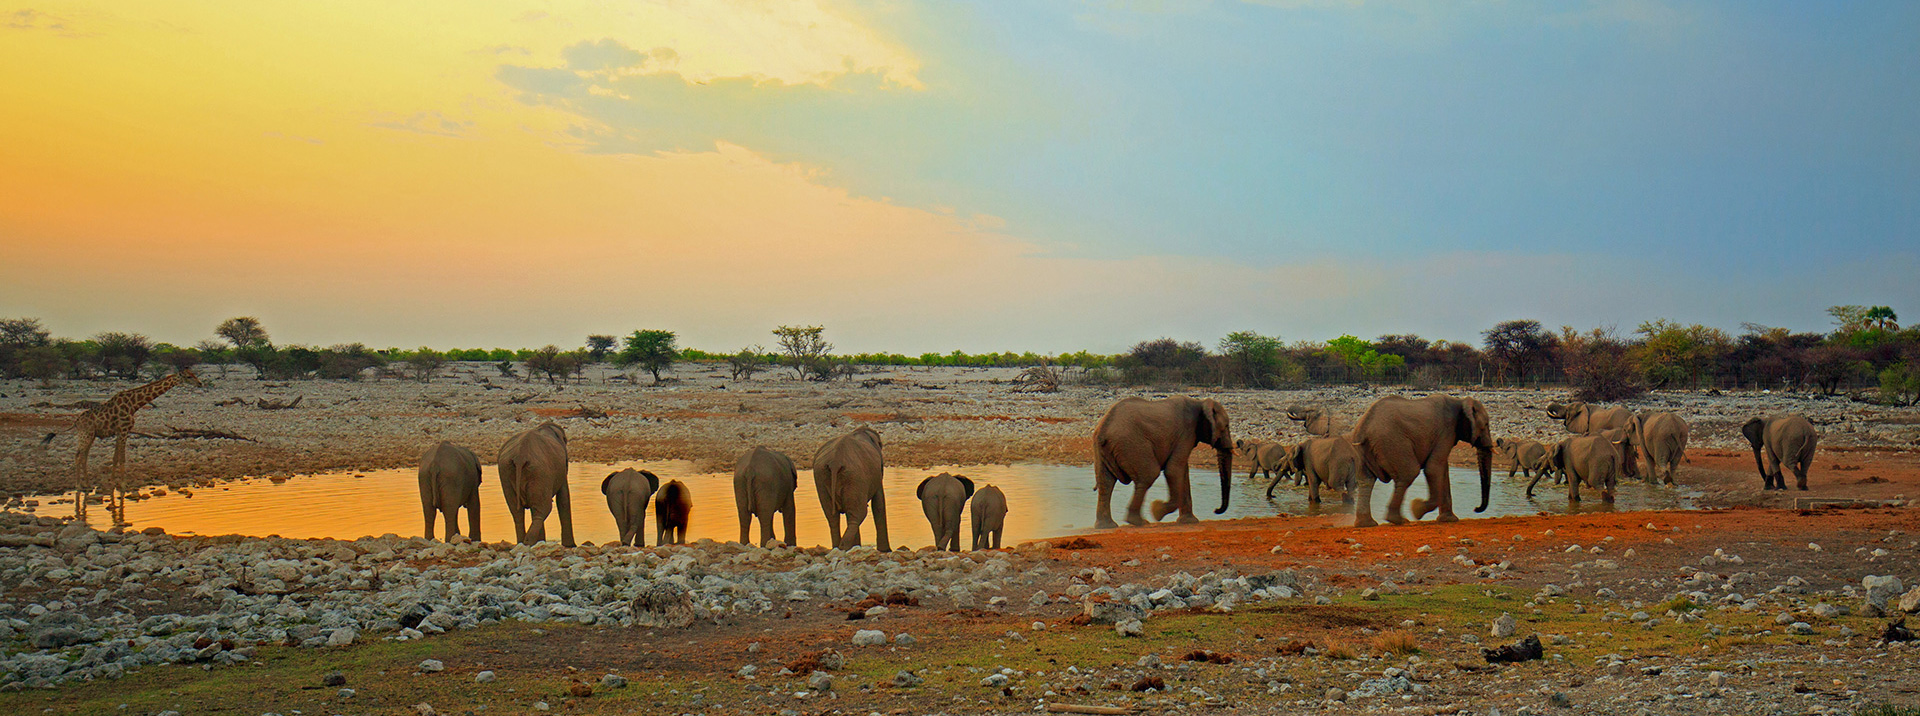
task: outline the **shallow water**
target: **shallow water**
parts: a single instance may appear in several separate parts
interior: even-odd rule
[[[395,469],[295,477],[281,482],[253,479],[191,490],[191,497],[177,493],[127,502],[125,518],[135,530],[157,525],[172,534],[217,534],[348,539],[391,533],[406,536],[423,534],[415,469]],[[1036,464],[952,466],[928,469],[888,468],[886,492],[891,544],[918,547],[932,544],[931,532],[914,492],[920,480],[943,471],[968,476],[979,487],[997,484],[1007,495],[1009,506],[1004,544],[1067,535],[1092,528],[1095,499],[1091,467]],[[686,461],[649,461],[606,464],[574,463],[569,472],[576,540],[604,543],[616,540],[615,523],[597,486],[608,473],[627,467],[650,470],[666,480],[682,479],[695,499],[688,539],[734,540],[739,536],[729,473],[699,473]],[[1650,488],[1636,481],[1623,485],[1615,505],[1605,505],[1592,495],[1571,509],[1563,486],[1541,486],[1534,500],[1524,497],[1524,480],[1507,480],[1497,470],[1490,509],[1477,515],[1470,510],[1478,502],[1478,482],[1470,469],[1455,468],[1450,474],[1460,518],[1551,513],[1678,509],[1692,505],[1672,488]],[[1303,489],[1281,484],[1271,501],[1264,498],[1265,479],[1249,480],[1242,472],[1235,477],[1233,506],[1223,517],[1261,517],[1279,514],[1312,515],[1351,511],[1334,500],[1309,506]],[[808,471],[802,471],[796,496],[798,540],[805,546],[825,543],[827,529]],[[509,540],[513,534],[493,467],[485,467],[482,488],[482,537],[494,541]],[[1210,472],[1195,487],[1198,515],[1213,520],[1219,486]],[[1381,517],[1391,489],[1382,484],[1373,491],[1374,514]],[[1115,519],[1122,519],[1131,486],[1120,486],[1114,497]],[[89,509],[89,521],[102,529],[112,524],[106,508]],[[41,497],[41,513],[60,514],[71,507]],[[1425,496],[1424,481],[1415,481],[1408,498]],[[656,526],[650,511],[645,539],[653,544]],[[558,539],[557,517],[549,517],[548,537]],[[1165,488],[1156,484],[1147,499],[1165,499]],[[970,547],[969,527],[963,515],[962,544]],[[874,543],[871,519],[863,531],[865,543]]]

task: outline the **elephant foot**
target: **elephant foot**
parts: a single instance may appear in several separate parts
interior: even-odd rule
[[[1150,509],[1155,521],[1163,520],[1166,515],[1171,513],[1177,509],[1174,505],[1166,501],[1160,500],[1156,500],[1152,502]]]
[[[1435,507],[1428,500],[1421,498],[1415,498],[1410,501],[1409,507],[1415,519],[1421,519]]]
[[[1449,511],[1442,511],[1436,518],[1436,522],[1457,522],[1461,520],[1453,513]]]
[[[1110,514],[1103,514],[1096,517],[1095,529],[1113,529],[1118,527],[1117,523],[1113,520]]]
[[[1144,526],[1151,523],[1138,513],[1131,513],[1127,516],[1126,521],[1129,525],[1136,526]]]
[[[1353,526],[1357,528],[1362,527],[1372,527],[1378,524],[1370,514],[1360,513],[1356,515]]]
[[[1199,523],[1201,520],[1196,516],[1183,514],[1175,521],[1179,523]]]
[[[1387,522],[1397,525],[1402,525],[1407,523],[1408,521],[1403,515],[1396,513],[1389,513],[1385,518]]]

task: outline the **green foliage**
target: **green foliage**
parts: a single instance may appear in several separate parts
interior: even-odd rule
[[[1557,345],[1556,336],[1544,330],[1538,320],[1507,320],[1482,333],[1485,353],[1502,380],[1512,375],[1521,376],[1536,374],[1554,364]]]
[[[822,326],[790,326],[782,325],[772,331],[785,355],[784,362],[796,371],[796,375],[802,379],[825,381],[834,377],[835,366],[831,356],[833,345],[824,339]]]
[[[675,334],[671,331],[657,330],[638,330],[625,338],[625,344],[618,357],[618,363],[623,367],[639,367],[649,372],[657,384],[660,380],[660,372],[670,368],[679,355]]]
[[[1888,404],[1898,406],[1910,406],[1920,403],[1920,369],[1905,360],[1881,370],[1878,376],[1880,400]]]
[[[243,349],[257,347],[268,347],[272,345],[267,332],[256,317],[235,317],[222,322],[216,329],[216,335],[225,339],[237,349]]]
[[[141,334],[121,332],[106,332],[95,336],[93,340],[99,347],[99,359],[102,370],[109,374],[115,374],[131,380],[141,379],[141,370],[151,359],[154,347],[150,339]]]
[[[609,354],[616,345],[617,339],[610,335],[589,335],[586,339],[586,348],[589,359],[596,363],[605,361]]]
[[[302,375],[309,372],[314,373],[318,378],[340,380],[360,380],[365,377],[365,371],[370,368],[375,368],[385,365],[387,359],[361,343],[335,345],[317,352],[317,362],[312,370],[302,370]]]
[[[1283,355],[1284,345],[1278,337],[1264,336],[1254,331],[1232,332],[1220,340],[1218,347],[1220,354],[1227,359],[1227,382],[1259,388],[1277,387],[1288,362]]]
[[[1358,368],[1364,377],[1378,377],[1405,366],[1405,359],[1397,355],[1380,353],[1368,342],[1350,335],[1344,335],[1326,343],[1326,351],[1337,357],[1348,366]]]
[[[35,370],[44,370],[46,361],[50,357],[58,358],[57,353],[51,354],[38,349],[49,348],[52,344],[50,332],[41,325],[38,319],[28,318],[0,319],[0,377],[33,377],[45,380],[49,379],[28,370],[24,363],[31,356],[36,362]]]
[[[560,380],[569,378],[584,368],[586,356],[584,351],[572,352],[563,352],[555,345],[548,345],[531,352],[524,361],[528,372],[526,378],[530,380],[534,373],[544,374],[552,385]]]
[[[1580,400],[1592,402],[1614,402],[1644,394],[1645,388],[1638,380],[1638,371],[1629,355],[1629,347],[1608,329],[1598,328],[1581,334],[1570,327],[1564,327],[1557,342],[1562,363],[1561,367]]]
[[[1703,378],[1710,376],[1720,358],[1732,349],[1733,341],[1724,331],[1698,324],[1686,326],[1664,319],[1656,319],[1641,324],[1635,332],[1643,338],[1631,353],[1645,380],[1655,388],[1677,385],[1697,386]]]
[[[408,372],[415,380],[427,384],[431,379],[447,362],[445,355],[423,346],[413,351],[405,359]]]
[[[737,381],[742,380],[751,380],[754,374],[765,371],[770,363],[763,346],[755,345],[743,349],[737,353],[727,357],[726,360],[729,365],[732,379]]]

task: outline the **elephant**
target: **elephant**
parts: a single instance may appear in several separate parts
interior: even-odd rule
[[[1534,478],[1536,472],[1550,465],[1547,446],[1534,440],[1521,438],[1500,438],[1495,441],[1496,450],[1508,456],[1510,460],[1508,478],[1513,478],[1516,472],[1527,478]]]
[[[1256,475],[1274,478],[1276,484],[1281,477],[1295,476],[1289,456],[1289,447],[1278,442],[1237,440],[1236,445],[1241,455],[1249,461],[1249,480],[1254,479]]]
[[[1614,503],[1617,485],[1631,456],[1627,431],[1623,428],[1613,428],[1590,435],[1575,436],[1556,445],[1552,458],[1554,467],[1567,475],[1570,502],[1579,502],[1582,484],[1600,491],[1604,502]]]
[[[1289,449],[1287,455],[1290,473],[1303,477],[1308,489],[1309,504],[1321,503],[1320,491],[1323,486],[1329,489],[1336,488],[1342,493],[1342,503],[1351,503],[1354,497],[1353,493],[1360,469],[1360,454],[1344,436],[1311,438]],[[1268,486],[1269,497],[1280,478],[1276,477]]]
[[[849,433],[830,440],[817,450],[812,463],[816,487],[828,524],[834,549],[846,549],[861,544],[860,528],[871,512],[876,534],[876,548],[882,552],[890,551],[883,478],[884,468],[881,438],[871,427],[863,426]],[[847,523],[844,532],[841,526],[841,515],[846,517]]]
[[[653,472],[628,468],[608,475],[601,484],[601,490],[614,517],[619,535],[619,545],[644,546],[644,533],[647,508],[659,488],[659,478]]]
[[[1296,405],[1287,408],[1287,418],[1301,422],[1303,430],[1313,436],[1330,436],[1347,427],[1344,423],[1320,408]]]
[[[1635,416],[1632,411],[1620,407],[1596,409],[1582,401],[1572,401],[1567,403],[1551,403],[1546,410],[1550,417],[1562,420],[1569,432],[1578,435],[1592,435],[1608,429],[1629,429],[1629,442],[1626,448],[1628,458],[1623,467],[1622,476],[1637,477],[1637,457],[1639,446],[1630,428]]]
[[[425,537],[432,540],[437,513],[444,516],[445,539],[451,541],[458,530],[457,519],[461,508],[466,508],[469,529],[465,536],[474,541],[481,540],[480,515],[481,501],[479,487],[482,481],[480,464],[476,455],[468,449],[443,441],[426,450],[420,458],[418,475],[420,495],[425,523]]]
[[[733,481],[740,528],[740,543],[749,545],[749,532],[754,518],[758,517],[761,527],[759,544],[764,547],[773,541],[774,529],[773,520],[777,513],[784,518],[785,544],[795,545],[797,472],[790,457],[765,447],[756,447],[742,453],[737,459]]]
[[[935,550],[959,551],[961,513],[967,502],[975,493],[973,482],[965,477],[943,472],[922,481],[917,488],[916,495],[922,502],[923,510],[932,528]]]
[[[660,488],[655,497],[655,512],[657,523],[657,545],[674,544],[685,544],[692,503],[689,491],[685,484],[678,480],[673,480]]]
[[[992,485],[987,485],[976,492],[971,501],[970,508],[973,538],[972,549],[979,550],[985,548],[1000,549],[1007,510],[1006,497],[1000,489]]]
[[[1670,412],[1658,412],[1634,416],[1628,427],[1630,442],[1638,447],[1647,464],[1647,482],[1652,483],[1663,478],[1665,485],[1675,485],[1674,475],[1679,463],[1684,460],[1689,431],[1689,427],[1685,420]]]
[[[1406,521],[1401,512],[1401,502],[1414,479],[1424,472],[1431,500],[1417,499],[1410,504],[1416,519],[1437,508],[1439,522],[1455,521],[1448,471],[1448,459],[1456,442],[1464,442],[1475,447],[1482,494],[1481,504],[1474,511],[1485,512],[1490,499],[1493,442],[1487,410],[1474,398],[1435,394],[1414,400],[1393,394],[1379,399],[1366,410],[1351,433],[1352,442],[1362,459],[1355,505],[1355,527],[1375,526],[1370,507],[1373,481],[1394,483],[1393,492],[1387,506],[1386,520],[1397,525]]]
[[[1115,483],[1134,485],[1134,492],[1128,504],[1126,521],[1134,526],[1148,524],[1141,512],[1147,492],[1162,471],[1167,477],[1170,501],[1156,501],[1152,507],[1156,520],[1178,509],[1180,522],[1196,522],[1189,478],[1188,457],[1196,445],[1204,443],[1215,449],[1221,483],[1221,506],[1213,512],[1220,515],[1227,510],[1230,497],[1234,445],[1226,409],[1212,399],[1195,399],[1183,396],[1157,400],[1129,397],[1116,402],[1101,419],[1095,429],[1095,469],[1097,500],[1095,524],[1099,529],[1117,527],[1111,516],[1111,497]]]
[[[1740,430],[1751,445],[1756,463],[1766,489],[1786,490],[1782,466],[1790,468],[1795,473],[1798,490],[1808,490],[1807,473],[1812,463],[1819,435],[1808,418],[1798,414],[1777,414],[1749,419]],[[1763,448],[1767,461],[1762,462]]]
[[[545,540],[545,520],[554,508],[558,509],[563,546],[575,547],[571,515],[570,494],[567,481],[568,465],[567,437],[563,428],[551,421],[508,438],[499,451],[497,466],[508,511],[514,523],[516,539],[520,544],[532,544]],[[529,512],[531,525],[527,524]]]

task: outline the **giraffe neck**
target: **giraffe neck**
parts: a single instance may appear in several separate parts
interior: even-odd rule
[[[176,385],[181,382],[181,376],[177,373],[151,383],[122,392],[116,398],[124,399],[126,408],[137,410],[153,401]]]

